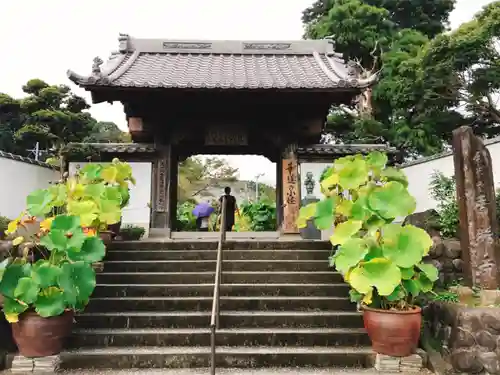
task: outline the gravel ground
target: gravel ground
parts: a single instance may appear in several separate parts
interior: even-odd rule
[[[375,375],[380,373],[372,369],[368,370],[336,369],[301,369],[293,368],[285,369],[258,369],[254,370],[232,369],[218,369],[216,375],[230,375],[228,374],[239,375],[294,375],[296,374],[305,375]],[[210,371],[207,369],[175,369],[169,370],[165,369],[155,370],[132,370],[112,371],[72,371],[64,372],[64,374],[69,375],[150,375],[209,375]],[[426,370],[418,373],[421,375],[429,375],[432,373]],[[414,375],[417,373],[407,373],[406,375]],[[404,373],[399,373],[399,375],[405,375]]]

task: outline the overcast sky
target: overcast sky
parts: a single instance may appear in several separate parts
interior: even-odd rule
[[[60,0],[3,0],[0,9],[0,91],[15,96],[22,96],[21,86],[32,78],[40,78],[51,84],[69,84],[79,94],[89,97],[86,93],[75,86],[66,78],[66,70],[71,69],[81,74],[89,74],[94,56],[100,56],[104,59],[118,47],[117,34],[126,33],[135,37],[179,39],[251,39],[255,40],[282,39],[300,39],[303,31],[300,19],[302,10],[311,4],[314,0],[255,0],[247,1],[223,0],[146,0],[137,1],[109,0],[64,1]],[[255,156],[228,156],[229,163],[240,169],[240,178],[251,179],[261,171],[266,173],[262,180],[275,185],[275,168],[266,158]],[[467,20],[492,0],[457,0],[457,6],[451,17],[452,28]],[[91,112],[98,120],[116,122],[122,129],[127,129],[121,105],[99,104],[92,106]]]

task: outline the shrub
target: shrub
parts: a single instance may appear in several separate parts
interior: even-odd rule
[[[441,233],[443,237],[456,237],[459,229],[459,214],[458,203],[456,197],[456,182],[454,177],[447,177],[441,172],[435,171],[432,176],[430,185],[432,198],[437,201],[437,211],[439,215],[439,224],[441,228]],[[496,196],[496,205],[497,221],[500,229],[500,194],[497,189]]]
[[[248,216],[250,223],[250,230],[255,231],[272,231],[276,230],[276,204],[270,201],[262,200],[263,201],[253,202],[254,203],[247,202],[243,203],[240,208],[240,212],[242,216]]]
[[[123,240],[138,240],[142,238],[144,236],[145,232],[145,228],[139,226],[129,225],[128,225],[120,229],[120,236],[121,236]]]
[[[5,231],[7,230],[8,226],[8,225],[11,220],[6,217],[2,216],[0,216],[0,239],[4,239],[5,237]]]

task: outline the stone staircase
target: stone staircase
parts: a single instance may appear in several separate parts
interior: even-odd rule
[[[348,287],[343,283],[341,275],[328,269],[329,244],[320,241],[227,242],[224,253],[223,280],[221,287],[221,329],[217,336],[217,366],[229,368],[282,367],[371,367],[373,359],[368,338],[364,330],[362,318],[348,298]],[[184,368],[207,368],[210,364],[210,324],[217,243],[213,242],[167,242],[161,243],[144,242],[138,243],[117,243],[109,250],[104,272],[98,275],[98,284],[93,298],[84,314],[80,315],[69,343],[69,350],[62,354],[62,367],[67,369]]]

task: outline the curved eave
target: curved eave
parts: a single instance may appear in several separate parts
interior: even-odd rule
[[[80,86],[83,87],[94,85],[109,85],[129,68],[133,62],[132,57],[136,58],[138,54],[134,54],[126,61],[127,57],[127,53],[117,53],[112,55],[103,68],[101,69],[99,74],[92,74],[87,76],[81,75],[71,70],[67,70],[67,76],[71,81]]]

